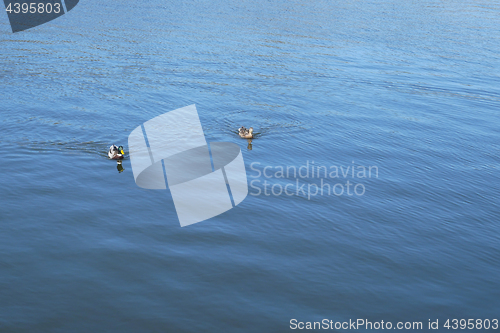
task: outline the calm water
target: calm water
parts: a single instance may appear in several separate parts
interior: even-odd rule
[[[291,318],[303,321],[366,319],[373,321],[422,321],[453,318],[500,318],[500,175],[500,59],[500,2],[496,1],[214,1],[153,1],[135,4],[121,0],[104,3],[82,0],[76,8],[56,21],[12,35],[5,12],[0,13],[0,152],[0,332],[289,332]],[[129,159],[125,160],[120,174],[115,161],[107,160],[106,151],[112,143],[126,145],[129,131],[155,116],[195,103],[208,141],[236,142],[243,151],[249,181],[256,180],[249,196],[236,208],[209,220],[181,229],[169,191],[144,191],[135,185]],[[296,182],[296,178],[256,177],[267,166],[301,166],[314,162],[316,166],[377,166],[378,177],[325,179],[330,184],[351,182],[364,184],[365,195],[256,195],[265,180],[276,189]],[[233,132],[240,125],[252,126],[261,134],[249,144]],[[318,184],[320,179],[306,178],[300,184]]]

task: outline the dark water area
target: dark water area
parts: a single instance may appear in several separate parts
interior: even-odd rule
[[[289,332],[290,320],[343,322],[360,318],[376,322],[422,322],[425,332],[429,320],[439,320],[441,332],[446,319],[500,319],[500,156],[500,29],[500,3],[496,1],[242,1],[207,1],[95,2],[82,0],[70,13],[41,26],[12,35],[6,14],[0,14],[0,235],[0,332]],[[123,161],[123,173],[106,154],[110,144],[125,145],[132,129],[163,113],[195,103],[207,141],[236,142],[243,152],[250,187],[248,197],[235,208],[206,221],[181,228],[169,191],[143,190],[135,184],[129,157]],[[250,145],[235,132],[239,126],[253,126],[258,134]],[[280,169],[310,169],[309,177],[279,174]],[[335,188],[338,194],[319,192],[322,181]],[[328,170],[328,177],[312,177],[320,166]],[[353,184],[348,195],[346,182]]]

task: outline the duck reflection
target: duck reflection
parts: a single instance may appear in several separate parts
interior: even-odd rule
[[[248,143],[247,148],[248,150],[252,150],[253,146],[252,145],[252,139],[248,139],[247,141]]]
[[[122,165],[122,161],[117,161],[117,169],[119,173],[123,172],[125,170]]]

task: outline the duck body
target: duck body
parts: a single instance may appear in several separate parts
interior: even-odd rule
[[[247,129],[243,126],[238,129],[238,133],[241,138],[249,139],[253,138],[253,128],[251,127],[248,129]]]
[[[119,160],[124,158],[124,153],[123,148],[122,146],[118,147],[116,145],[112,145],[109,150],[108,153],[108,157],[111,159]]]

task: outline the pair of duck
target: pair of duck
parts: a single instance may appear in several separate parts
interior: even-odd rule
[[[123,146],[121,146],[117,147],[117,146],[113,144],[110,148],[108,152],[108,157],[111,159],[119,160],[124,158],[124,155]],[[243,126],[238,129],[238,133],[241,138],[250,139],[254,138],[253,137],[253,129],[251,126],[248,130]]]

